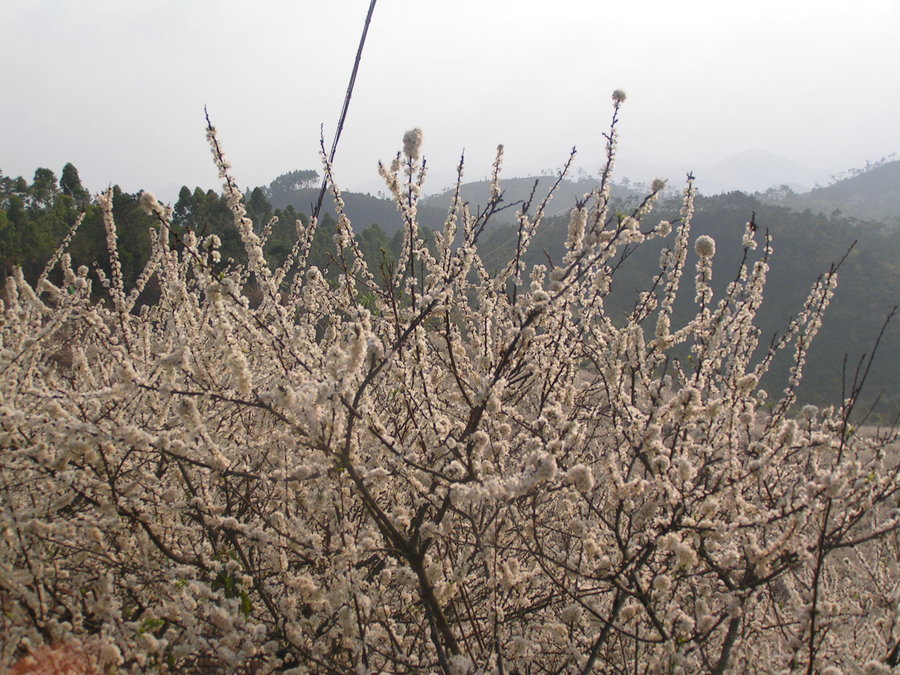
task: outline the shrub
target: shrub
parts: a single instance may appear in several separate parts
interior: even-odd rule
[[[848,424],[857,386],[840,408],[791,412],[806,353],[836,283],[835,268],[821,277],[782,340],[760,349],[753,318],[762,300],[771,247],[747,224],[743,264],[722,298],[709,289],[716,242],[690,234],[694,188],[688,180],[679,221],[642,229],[663,182],[631,214],[610,213],[609,194],[622,94],[616,91],[607,160],[598,188],[572,209],[565,258],[527,270],[521,261],[549,200],[519,209],[517,255],[495,275],[483,267],[477,241],[503,202],[498,151],[491,200],[479,210],[456,198],[432,250],[420,238],[415,212],[424,176],[419,130],[404,136],[404,152],[380,170],[406,224],[403,247],[395,266],[370,271],[354,237],[337,188],[337,284],[306,263],[316,223],[298,224],[298,241],[282,266],[270,268],[212,128],[208,136],[249,262],[220,271],[216,238],[184,234],[181,248],[170,247],[171,211],[146,193],[142,203],[156,219],[151,259],[133,290],[123,284],[109,199],[105,199],[111,263],[106,301],[93,301],[87,268],[75,269],[61,250],[62,286],[10,277],[2,314],[0,585],[3,666],[24,655],[30,645],[81,642],[110,670],[294,672],[712,672],[887,668],[898,660],[897,498],[900,481],[893,431],[863,435]],[[675,231],[656,274],[627,317],[609,316],[603,305],[619,262],[633,247]],[[672,326],[672,305],[683,285],[688,247],[699,252],[693,286],[697,313],[684,325]],[[757,384],[779,350],[792,351],[795,365],[784,391],[769,397]],[[139,291],[154,274],[162,291],[158,303],[137,308]],[[241,294],[251,280],[260,293],[256,303]]]

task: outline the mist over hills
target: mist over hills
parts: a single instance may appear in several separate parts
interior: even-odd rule
[[[826,180],[828,176],[828,172],[807,167],[785,157],[764,150],[750,150],[725,158],[705,169],[702,173],[709,175],[711,179],[727,187],[727,191],[738,190],[746,192],[757,192],[764,191],[774,185],[786,185],[799,192],[811,189],[815,185]],[[709,189],[703,192],[712,193]]]
[[[717,243],[712,284],[719,300],[741,266],[743,227],[754,213],[761,240],[763,232],[772,236],[774,249],[764,302],[756,320],[765,346],[773,335],[783,334],[792,317],[798,313],[814,280],[843,258],[834,299],[809,353],[799,399],[820,405],[841,400],[844,377],[851,378],[861,355],[870,353],[888,312],[900,302],[900,228],[887,228],[878,223],[796,210],[764,202],[756,195],[733,192],[697,198],[691,230],[691,242],[701,235],[711,235]],[[611,318],[623,317],[632,310],[640,293],[648,289],[648,280],[659,271],[659,256],[663,246],[671,246],[671,238],[646,242],[623,256],[605,304]],[[867,406],[873,404],[884,422],[900,409],[900,321],[894,319],[885,331],[861,401]],[[562,214],[547,219],[536,235],[525,257],[527,265],[561,261],[565,253],[568,218]],[[488,270],[499,269],[513,254],[517,234],[514,226],[499,226],[488,233],[481,247]],[[698,257],[690,246],[683,292],[675,306],[675,326],[695,313],[691,275]],[[775,396],[786,380],[790,360],[781,354],[763,384]],[[661,218],[678,220],[680,199],[663,200],[646,219],[648,226]],[[630,212],[629,205],[619,202],[613,209]]]
[[[387,235],[394,235],[402,226],[402,218],[393,201],[382,195],[374,196],[370,194],[348,191],[342,193],[346,212],[357,232],[376,223]],[[556,177],[543,175],[517,178],[502,179],[503,200],[502,209],[491,218],[493,223],[515,223],[517,211],[527,204],[533,214],[557,181]],[[262,188],[274,209],[283,209],[290,205],[298,212],[309,213],[318,198],[319,188],[301,186],[279,187],[274,180],[268,187]],[[569,212],[576,200],[583,199],[596,185],[596,180],[582,177],[575,180],[561,180],[552,199],[546,203],[545,215],[555,215]],[[455,187],[440,193],[424,197],[420,200],[417,213],[420,224],[433,229],[442,227],[453,199]],[[491,189],[490,180],[463,183],[460,187],[460,198],[475,211],[489,202]],[[638,198],[644,194],[644,186],[640,184],[613,184],[612,195],[619,199]],[[323,212],[336,216],[333,200],[329,193],[323,203]]]
[[[526,204],[530,206],[529,211],[533,213],[557,181],[555,176],[542,175],[526,177],[501,179],[504,203],[507,207],[507,212],[498,214],[497,221],[514,222],[516,210]],[[568,212],[577,200],[582,199],[596,187],[597,182],[595,178],[580,177],[574,180],[561,180],[552,198],[546,205],[545,216]],[[463,201],[475,206],[486,204],[490,198],[491,186],[490,181],[483,180],[465,183],[460,186],[460,196]],[[456,189],[450,189],[440,193],[425,197],[422,202],[430,208],[439,209],[446,212],[451,204]],[[612,194],[614,198],[624,199],[638,195],[643,191],[637,185],[614,183],[612,187]]]
[[[761,193],[786,186],[797,195],[816,190],[830,183],[838,168],[828,169],[809,167],[775,153],[757,149],[750,149],[723,158],[709,165],[702,165],[648,161],[624,153],[617,157],[614,175],[618,189],[648,184],[657,177],[667,179],[671,188],[680,189],[688,172],[692,172],[696,178],[695,184],[701,194],[710,195],[734,191]],[[443,172],[433,166],[424,187],[429,205],[449,203],[449,197],[437,198],[453,190],[454,171]],[[374,175],[371,179],[353,187],[346,194],[385,197],[385,187],[382,179]],[[180,183],[170,182],[165,185],[155,186],[154,193],[163,201],[174,202],[177,198]],[[573,192],[589,190],[596,177],[581,173],[571,181],[577,185]],[[543,174],[521,179],[527,181],[540,180],[538,193],[545,191],[551,178]],[[464,197],[473,204],[484,203],[475,187],[467,188]],[[309,209],[309,199],[302,203],[300,194],[289,198],[295,208],[305,211]],[[465,182],[466,186],[487,185],[487,180]],[[558,201],[568,201],[570,196],[561,190]],[[512,182],[521,178],[505,178],[503,182],[513,188]],[[881,214],[885,209],[876,210],[872,213]],[[860,215],[867,218],[884,216]],[[835,204],[829,211],[841,207]],[[518,196],[522,191],[515,188],[515,192]]]
[[[825,213],[839,212],[846,216],[862,220],[875,220],[894,227],[900,227],[900,161],[880,162],[870,168],[853,172],[850,176],[825,187],[819,187],[802,194],[782,189],[768,192],[763,196],[767,201],[797,210],[809,209],[814,212]]]
[[[817,184],[828,182],[827,172],[809,168],[773,153],[759,150],[749,150],[726,158],[705,169],[690,169],[696,177],[695,184],[701,194],[708,196],[736,191],[759,196],[762,201],[801,211],[808,209],[817,213],[830,214],[836,210],[848,217],[881,222],[891,226],[900,226],[900,161],[880,162],[861,170],[850,171],[849,176],[822,187]],[[682,189],[687,171],[627,160],[617,162],[616,175],[622,177],[612,185],[612,197],[619,199],[642,198],[654,178],[660,177],[668,179],[667,195],[674,195]],[[399,211],[385,195],[348,191],[343,193],[348,215],[356,228],[362,229],[376,223],[387,233],[392,234],[402,225]],[[494,217],[496,223],[514,223],[517,208],[529,202],[533,213],[557,179],[551,175],[501,178],[505,209]],[[546,205],[545,216],[566,212],[596,186],[597,178],[582,173],[560,182],[552,200]],[[265,190],[274,208],[284,208],[289,204],[299,212],[308,213],[318,197],[318,190],[310,186],[277,187],[278,178]],[[421,223],[433,229],[442,225],[455,192],[455,186],[423,197],[418,207]],[[490,180],[464,182],[460,187],[460,197],[474,209],[487,203],[490,197]],[[326,198],[324,207],[334,214],[332,200]]]
[[[620,177],[628,177],[633,181],[648,182],[657,177],[668,178],[671,185],[680,184],[689,170],[696,176],[696,185],[700,193],[708,195],[734,191],[752,192],[762,192],[770,188],[786,185],[796,192],[803,192],[828,181],[832,172],[823,169],[811,168],[772,152],[756,149],[751,149],[725,157],[708,166],[670,165],[651,163],[633,159],[626,156],[617,160],[616,174]]]

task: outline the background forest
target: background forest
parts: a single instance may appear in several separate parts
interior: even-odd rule
[[[841,401],[845,375],[851,376],[861,356],[869,352],[890,307],[897,304],[900,281],[900,195],[897,190],[900,161],[876,163],[825,186],[800,195],[785,186],[754,194],[739,192],[697,197],[694,231],[709,234],[721,243],[714,288],[720,293],[740,266],[740,241],[745,223],[753,216],[758,227],[773,236],[775,255],[767,301],[757,317],[764,335],[774,336],[800,305],[812,281],[845,255],[838,288],[822,329],[811,350],[799,402],[829,405]],[[0,278],[21,265],[26,279],[34,281],[81,212],[85,217],[69,248],[75,266],[110,269],[101,208],[82,185],[77,169],[69,162],[58,176],[50,168],[37,168],[31,181],[0,175]],[[306,222],[318,195],[319,174],[314,170],[297,170],[279,176],[268,185],[245,190],[246,209],[258,234],[265,234],[265,255],[272,265],[284,260],[296,238],[296,221]],[[349,192],[342,195],[366,260],[372,270],[391,271],[402,246],[401,216],[390,198]],[[224,194],[183,186],[173,207],[172,246],[178,248],[182,232],[219,235],[223,261],[245,262],[246,254]],[[479,247],[487,265],[498,270],[514,255],[517,232],[514,211],[536,191],[546,191],[555,179],[546,176],[503,180],[503,205]],[[115,186],[112,192],[123,278],[132,285],[148,260],[151,248],[149,232],[156,221],[140,207],[140,193],[128,193]],[[869,421],[891,422],[900,406],[900,323],[889,324],[863,398],[865,411],[873,410]],[[562,259],[570,207],[592,186],[589,178],[562,181],[544,224],[526,258],[529,265]],[[637,250],[626,248],[619,257],[616,283],[606,303],[624,319],[657,266],[661,244],[648,243]],[[310,251],[310,263],[334,279],[336,219],[329,198]],[[417,213],[426,239],[443,224],[451,197],[450,191],[423,198]],[[630,212],[647,186],[625,182],[612,186],[613,207]],[[647,222],[676,218],[681,204],[674,181]],[[488,203],[490,184],[484,181],[462,184],[461,196],[474,207]],[[788,363],[786,357],[769,372],[768,382],[783,382]],[[159,291],[153,279],[143,293],[142,303],[155,303]],[[693,310],[686,296],[674,310],[681,320]]]

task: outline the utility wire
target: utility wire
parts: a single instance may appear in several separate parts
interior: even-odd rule
[[[355,82],[357,75],[368,30],[377,0],[371,0],[359,44],[357,53],[340,115],[338,124],[328,159],[329,164],[333,162],[338,144],[347,114]],[[327,174],[323,180],[316,206],[312,214],[313,219],[318,218],[327,188]]]

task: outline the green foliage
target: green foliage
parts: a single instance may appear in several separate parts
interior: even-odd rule
[[[222,591],[225,598],[230,599],[240,598],[239,610],[244,617],[248,617],[253,609],[252,602],[249,595],[245,589],[241,588],[241,572],[237,557],[233,551],[227,551],[213,556],[214,560],[225,563],[225,567],[218,572],[210,587],[213,592]]]
[[[15,179],[0,175],[0,276],[6,276],[17,266],[22,268],[26,278],[33,283],[82,212],[84,218],[68,249],[75,266],[99,267],[109,274],[109,259],[102,210],[90,197],[81,184],[77,169],[70,162],[63,167],[60,185],[50,169],[38,169],[31,184],[20,177]],[[234,224],[233,215],[224,196],[213,191],[183,186],[173,207],[173,225],[170,246],[181,248],[183,234],[190,230],[202,239],[209,235],[218,235],[222,264],[246,262],[246,251]],[[150,255],[150,230],[155,228],[155,222],[140,206],[140,193],[126,193],[116,185],[113,189],[113,212],[117,229],[117,240],[125,285],[133,284]],[[247,193],[247,212],[258,235],[270,228],[265,248],[266,259],[274,266],[281,265],[290,253],[297,239],[297,223],[304,225],[309,219],[290,205],[274,210],[267,196],[268,190],[257,187]],[[376,223],[359,234],[363,255],[372,270],[390,269],[396,259],[402,237],[391,237]],[[334,242],[337,220],[327,211],[321,218],[309,252],[309,262],[334,279],[338,272],[338,254]],[[285,175],[293,181],[282,180],[280,184],[297,184],[316,179],[317,173],[300,171]],[[152,279],[141,301],[152,302],[157,298],[156,281]],[[288,274],[284,283],[289,286],[292,277]]]
[[[314,187],[319,179],[319,175],[317,171],[313,170],[294,170],[281,175],[274,179],[264,191],[265,195],[268,199],[278,198],[297,190]]]
[[[33,183],[29,185],[21,176],[15,179],[0,177],[0,209],[4,214],[0,219],[0,272],[5,276],[16,266],[22,267],[27,278],[36,278],[79,213],[74,197],[60,192],[54,173],[50,169],[40,168],[35,171]]]
[[[40,205],[45,205],[51,202],[54,195],[58,192],[58,188],[56,176],[50,169],[44,168],[38,168],[35,172],[31,189],[31,195],[33,200]]]
[[[63,194],[73,198],[78,206],[82,207],[89,202],[90,196],[88,192],[82,185],[78,171],[72,163],[66,163],[63,168],[60,179],[60,188]]]

